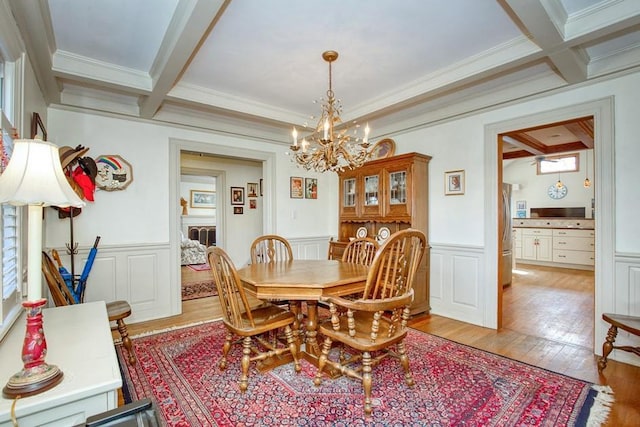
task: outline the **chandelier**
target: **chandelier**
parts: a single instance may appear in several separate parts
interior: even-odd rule
[[[369,127],[365,126],[363,138],[357,138],[357,128],[352,136],[348,134],[349,128],[340,126],[342,122],[340,115],[342,108],[341,101],[335,97],[332,87],[332,62],[338,58],[338,53],[334,51],[327,51],[322,54],[323,59],[329,63],[329,88],[327,92],[327,99],[322,101],[322,113],[315,130],[308,138],[304,138],[299,142],[296,127],[292,131],[293,142],[290,148],[292,152],[292,159],[300,166],[307,170],[314,170],[318,172],[342,172],[345,168],[352,169],[360,167],[369,157],[368,149],[370,145],[368,141]]]

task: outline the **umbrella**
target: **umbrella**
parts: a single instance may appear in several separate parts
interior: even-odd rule
[[[88,277],[93,265],[97,252],[97,247],[101,237],[97,236],[92,247],[89,252],[89,254],[81,275],[75,277],[63,266],[58,252],[54,249],[51,252],[53,257],[58,265],[58,269],[68,288],[74,299],[74,303],[82,303],[84,300],[84,293]]]
[[[95,240],[92,248],[90,249],[88,257],[81,274],[77,280],[75,287],[74,297],[77,297],[79,301],[77,302],[83,302],[84,298],[84,292],[86,287],[86,283],[90,272],[92,268],[95,258],[97,254],[97,248],[101,237],[97,236]]]
[[[53,249],[51,251],[52,256],[58,265],[58,269],[69,290],[74,298],[74,300],[77,304],[76,298],[74,286],[73,281],[73,275],[63,266],[59,255],[57,250]]]

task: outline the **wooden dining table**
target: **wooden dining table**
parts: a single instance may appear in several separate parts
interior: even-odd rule
[[[368,271],[368,267],[362,265],[344,262],[337,260],[292,260],[277,262],[251,264],[238,270],[238,274],[245,289],[256,298],[269,301],[286,300],[297,302],[306,302],[307,310],[305,328],[305,343],[302,354],[305,359],[316,365],[320,354],[320,348],[317,341],[318,309],[317,303],[320,297],[329,295],[342,296],[363,291]],[[296,304],[292,304],[292,310],[297,311]],[[293,328],[299,328],[297,321]]]

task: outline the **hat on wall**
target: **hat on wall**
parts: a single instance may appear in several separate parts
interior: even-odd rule
[[[79,145],[75,148],[73,148],[68,146],[64,146],[59,148],[59,153],[61,164],[63,169],[70,165],[77,159],[87,153],[89,149]]]
[[[78,162],[81,168],[84,172],[91,180],[94,185],[95,183],[95,179],[97,175],[97,166],[94,160],[90,157],[82,157],[78,158]]]

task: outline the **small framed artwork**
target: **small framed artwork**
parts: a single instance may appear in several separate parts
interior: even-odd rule
[[[257,207],[257,200],[255,199],[250,199],[249,201],[249,205],[250,209],[256,209]]]
[[[234,212],[234,214],[243,214],[243,207],[239,206],[234,206],[233,210]]]
[[[451,171],[445,172],[445,195],[463,195],[465,191],[465,170],[457,170],[455,171]]]
[[[258,183],[247,183],[247,195],[249,198],[258,196]]]
[[[305,178],[305,198],[310,199],[317,199],[317,179],[315,178]]]
[[[304,197],[304,193],[303,189],[304,185],[304,178],[300,177],[290,177],[290,198],[302,198]]]
[[[38,113],[34,112],[32,117],[31,126],[31,139],[35,139],[36,136],[39,136],[43,141],[47,141],[47,132],[40,116]]]
[[[231,187],[231,204],[234,205],[244,205],[244,187]]]
[[[192,190],[190,192],[190,208],[207,208],[211,209],[216,207],[216,194],[214,191]]]
[[[516,210],[526,210],[526,201],[516,201]]]

